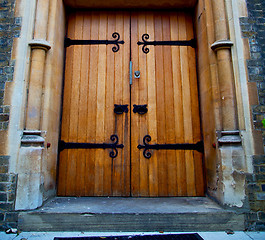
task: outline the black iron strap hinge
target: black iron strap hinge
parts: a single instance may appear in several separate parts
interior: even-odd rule
[[[139,144],[137,147],[139,149],[144,149],[143,153],[144,157],[148,159],[151,158],[152,155],[150,151],[148,151],[152,149],[155,150],[195,150],[202,153],[204,152],[203,141],[200,141],[195,144],[186,143],[182,144],[154,144],[152,145],[147,143],[151,141],[151,137],[150,135],[146,135],[143,139],[144,146]]]
[[[193,48],[197,47],[196,46],[196,41],[195,39],[187,40],[169,41],[147,41],[149,38],[149,34],[146,34],[146,33],[142,35],[142,38],[143,42],[138,41],[137,44],[139,45],[143,45],[142,50],[143,52],[147,54],[151,50],[147,47],[148,45],[159,46],[157,45],[164,46],[189,46]]]
[[[97,45],[101,44],[106,45],[113,44],[112,51],[114,52],[118,52],[120,48],[119,45],[119,44],[123,44],[126,43],[122,40],[120,40],[120,34],[116,32],[115,31],[112,35],[112,38],[113,36],[114,40],[73,40],[69,38],[65,38],[65,43],[64,43],[66,48],[72,45]]]
[[[112,149],[109,155],[112,158],[116,158],[118,154],[118,152],[117,148],[124,148],[124,145],[122,144],[118,144],[119,139],[117,135],[111,135],[110,140],[114,142],[112,143],[83,143],[69,142],[59,141],[59,151],[63,151],[65,149]]]

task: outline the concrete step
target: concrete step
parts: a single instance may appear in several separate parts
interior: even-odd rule
[[[244,230],[244,215],[229,210],[225,210],[207,198],[55,198],[40,209],[32,211],[22,212],[19,215],[18,229],[22,231],[75,231],[98,232],[150,232],[161,231],[165,232],[200,231],[224,231],[230,229],[234,231],[240,231]]]

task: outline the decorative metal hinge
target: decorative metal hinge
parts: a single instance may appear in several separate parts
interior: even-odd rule
[[[112,143],[83,143],[69,142],[59,141],[59,151],[63,151],[65,149],[112,149],[112,150],[109,154],[110,157],[112,158],[116,158],[118,154],[118,152],[117,148],[124,148],[124,145],[122,144],[118,144],[118,141],[119,139],[117,135],[111,135],[110,140],[114,142]]]
[[[190,47],[195,48],[196,46],[196,40],[194,39],[189,40],[169,41],[147,41],[149,38],[149,34],[146,34],[146,33],[142,35],[142,38],[143,42],[138,41],[137,44],[139,45],[143,45],[142,50],[143,52],[147,54],[151,50],[146,46],[150,45],[157,46],[157,45],[168,46],[192,46]]]
[[[146,135],[143,139],[144,146],[139,144],[137,147],[139,149],[144,149],[143,153],[144,157],[148,159],[151,158],[152,155],[150,151],[149,151],[150,149],[159,150],[195,150],[202,153],[204,152],[203,141],[200,141],[195,144],[183,143],[185,144],[154,144],[152,145],[147,143],[151,141],[151,137],[150,135]]]
[[[65,38],[65,46],[66,48],[72,45],[97,45],[101,44],[106,45],[113,44],[116,45],[112,47],[112,51],[114,52],[118,52],[120,48],[119,45],[119,44],[123,44],[125,43],[123,40],[119,41],[120,39],[120,34],[116,32],[115,31],[112,35],[112,38],[113,36],[114,40],[73,40],[69,38]]]

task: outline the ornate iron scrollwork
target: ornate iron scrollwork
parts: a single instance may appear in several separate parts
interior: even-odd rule
[[[185,144],[152,144],[154,145],[148,144],[151,140],[151,136],[150,135],[146,135],[143,139],[144,146],[139,144],[137,147],[139,149],[144,149],[143,154],[144,157],[148,159],[151,158],[152,155],[150,151],[149,151],[150,149],[159,150],[195,150],[202,153],[204,152],[203,143],[204,142],[200,141],[195,144],[183,143]]]
[[[149,37],[149,34],[146,33],[142,35],[142,38],[143,42],[138,41],[137,44],[139,45],[143,45],[142,50],[145,54],[149,53],[150,49],[146,46],[150,45],[157,46],[157,45],[168,46],[190,46],[194,48],[195,48],[196,44],[196,40],[194,39],[183,41],[184,40],[174,41],[148,41]]]
[[[65,149],[112,149],[109,155],[112,158],[116,158],[118,154],[118,152],[117,148],[124,148],[124,145],[122,144],[118,144],[119,139],[117,135],[111,135],[110,140],[114,142],[112,143],[84,143],[68,142],[60,141],[59,144],[59,150],[62,151]]]
[[[134,103],[133,108],[134,106],[133,111],[134,113],[138,113],[138,114],[142,115],[148,112],[148,109],[146,104],[144,105],[135,105]]]
[[[119,44],[123,44],[126,43],[122,40],[120,40],[120,34],[116,32],[115,31],[112,35],[112,38],[113,36],[114,40],[73,40],[69,38],[65,38],[65,47],[68,47],[72,45],[96,45],[103,44],[105,45],[114,44],[113,48],[112,46],[112,51],[114,52],[118,52],[120,48],[119,45]]]
[[[114,107],[114,113],[119,114],[128,113],[128,105],[119,105],[115,104]]]

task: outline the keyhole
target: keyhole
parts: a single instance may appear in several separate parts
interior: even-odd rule
[[[135,79],[136,78],[140,78],[140,71],[135,71],[134,74]]]

